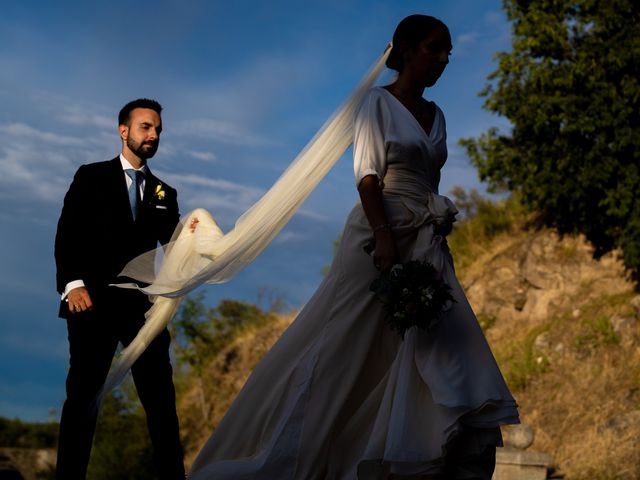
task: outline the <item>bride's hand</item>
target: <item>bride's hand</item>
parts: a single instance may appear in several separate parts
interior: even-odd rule
[[[387,271],[393,266],[396,255],[395,244],[390,226],[386,216],[381,186],[376,175],[367,175],[360,182],[358,186],[358,190],[361,200],[362,206],[372,229],[375,241],[374,252],[374,267],[381,271]]]
[[[375,268],[381,271],[388,271],[393,265],[396,257],[395,244],[392,233],[391,228],[384,228],[375,232],[375,247],[373,260]]]
[[[191,233],[194,233],[196,229],[198,223],[200,222],[198,218],[197,217],[193,217],[189,225],[189,229]]]

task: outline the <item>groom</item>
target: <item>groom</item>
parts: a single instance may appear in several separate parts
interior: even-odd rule
[[[126,104],[119,113],[118,128],[122,143],[121,154],[113,160],[85,165],[79,168],[65,197],[55,240],[55,256],[57,268],[57,288],[62,296],[59,316],[66,319],[70,351],[70,364],[66,384],[67,395],[61,417],[56,477],[60,480],[85,479],[96,422],[97,412],[92,406],[96,395],[104,381],[119,342],[127,346],[144,323],[144,313],[151,306],[147,297],[138,291],[109,287],[111,283],[127,281],[117,276],[125,264],[138,255],[170,240],[179,219],[176,191],[153,175],[146,164],[157,150],[162,129],[160,104],[154,100],[138,99]],[[133,379],[146,415],[158,478],[169,480],[185,479],[169,352],[170,337],[166,328],[152,343],[132,367]]]

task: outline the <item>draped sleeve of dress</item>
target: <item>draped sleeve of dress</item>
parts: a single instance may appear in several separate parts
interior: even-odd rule
[[[475,316],[454,273],[453,262],[440,226],[452,223],[457,212],[451,200],[438,194],[440,171],[447,157],[444,115],[438,107],[431,132],[427,134],[407,109],[389,92],[377,86],[365,95],[354,125],[354,166],[357,183],[366,175],[377,175],[382,186],[385,209],[402,263],[411,259],[432,262],[452,289],[454,300],[430,331],[409,329],[403,340],[386,325],[383,309],[368,287],[379,274],[365,248],[374,238],[360,202],[356,204],[347,218],[339,247],[328,274],[301,312],[256,368],[196,459],[188,479],[378,479],[388,472],[403,475],[438,473],[447,450],[462,428],[475,432],[465,447],[470,452],[481,451],[488,445],[501,445],[498,425],[518,422],[517,406],[506,385]]]

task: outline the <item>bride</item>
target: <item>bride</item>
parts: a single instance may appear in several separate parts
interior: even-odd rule
[[[356,182],[361,200],[348,215],[340,246],[328,275],[297,318],[253,372],[245,386],[194,462],[189,479],[372,479],[418,475],[441,476],[445,478],[491,478],[495,461],[495,446],[502,444],[498,425],[519,421],[516,407],[454,273],[452,261],[443,234],[457,212],[448,198],[437,195],[440,172],[447,155],[444,115],[438,106],[422,98],[423,90],[434,85],[446,67],[452,42],[446,25],[431,16],[413,15],[402,20],[396,30],[386,66],[399,72],[394,84],[369,90],[360,104],[354,126],[354,163]],[[368,288],[372,281],[392,264],[413,259],[428,261],[439,268],[457,300],[430,332],[409,329],[403,341],[385,325],[383,310]],[[375,240],[373,260],[362,248]]]
[[[438,194],[440,171],[447,157],[445,119],[440,107],[422,97],[425,88],[433,86],[445,69],[451,49],[451,36],[445,24],[430,16],[412,15],[399,22],[385,65],[398,72],[397,80],[385,87],[369,88],[356,96],[355,117],[336,115],[328,126],[345,123],[344,132],[353,134],[355,179],[360,199],[346,220],[340,246],[327,276],[293,323],[254,370],[238,396],[197,457],[188,476],[191,480],[232,479],[371,479],[402,478],[491,479],[495,463],[495,448],[502,443],[499,425],[519,422],[516,406],[454,272],[453,262],[445,238],[457,212],[450,199]],[[191,229],[184,229],[167,251],[167,258],[182,250],[199,252],[160,271],[157,276],[143,273],[153,261],[135,262],[123,273],[153,284],[143,291],[159,295],[148,323],[155,316],[169,318],[178,306],[175,297],[206,281],[222,281],[238,269],[233,260],[242,254],[229,254],[247,235],[234,237],[252,215],[260,222],[266,214],[261,201],[240,219],[234,230],[225,236],[205,212],[197,211],[189,218]],[[413,259],[432,263],[450,287],[455,300],[429,331],[410,328],[402,339],[386,325],[385,312],[368,287],[381,272]],[[316,174],[320,179],[330,166],[297,172],[299,183]],[[283,190],[283,198],[293,195],[286,180],[289,170],[271,190]],[[316,157],[339,157],[347,144],[341,145],[334,152],[316,153]],[[322,130],[312,146],[325,144]],[[247,259],[258,254],[249,245]],[[364,249],[375,243],[372,257]],[[265,235],[267,244],[277,231]],[[286,214],[275,219],[286,223]],[[303,201],[298,197],[292,211]],[[288,170],[299,168],[297,160]]]

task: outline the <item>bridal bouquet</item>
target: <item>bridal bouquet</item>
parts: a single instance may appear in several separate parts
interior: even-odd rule
[[[432,264],[413,260],[403,264],[396,264],[388,272],[384,272],[370,284],[370,289],[385,307],[387,320],[391,328],[397,331],[402,339],[406,330],[414,326],[424,329],[429,329],[439,317],[448,302],[455,301],[451,293],[451,289],[443,280]]]

